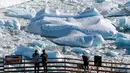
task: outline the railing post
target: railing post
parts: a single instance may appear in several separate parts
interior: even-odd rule
[[[3,72],[5,73],[5,68],[4,67],[5,61],[3,57]]]
[[[111,73],[112,71],[112,62],[111,64]]]
[[[97,65],[97,73],[99,72],[99,67]]]
[[[24,60],[24,73],[25,73],[25,58]]]
[[[64,57],[64,67],[66,73],[66,59]]]

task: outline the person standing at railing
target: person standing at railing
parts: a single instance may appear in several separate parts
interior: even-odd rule
[[[87,66],[87,70],[89,70],[89,63],[87,54],[82,53],[84,54],[82,56],[84,69],[85,71]]]
[[[47,73],[47,68],[48,56],[44,49],[43,48],[42,53],[40,57],[42,58],[42,65],[44,69],[44,73]]]
[[[35,73],[39,73],[39,55],[38,50],[35,50],[35,53],[32,55],[34,64],[35,65],[34,70],[35,68]]]

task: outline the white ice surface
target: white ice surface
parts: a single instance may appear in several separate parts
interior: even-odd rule
[[[8,16],[20,18],[30,19],[34,17],[36,13],[37,12],[33,9],[29,7],[25,7],[27,8],[17,8],[7,9],[5,13],[6,16]]]
[[[19,4],[30,0],[0,0],[0,8],[3,8],[14,5]]]

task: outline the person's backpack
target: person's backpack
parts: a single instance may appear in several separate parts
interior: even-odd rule
[[[33,57],[33,62],[35,63],[39,62],[39,54],[35,54],[34,52]]]

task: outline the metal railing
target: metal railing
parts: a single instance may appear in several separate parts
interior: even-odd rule
[[[130,64],[121,63],[107,62],[102,62],[102,66],[98,67],[94,66],[94,61],[89,61],[89,70],[88,72],[84,72],[83,66],[83,62],[82,59],[70,58],[48,58],[48,64],[47,62],[48,69],[48,73],[130,73]],[[33,64],[32,59],[21,59],[23,60],[19,63],[7,64],[5,63],[3,58],[0,58],[0,73],[24,73],[31,72],[33,73],[34,71],[34,62]],[[41,60],[40,63],[39,69],[40,68],[39,72],[43,73],[43,68],[41,64]]]

